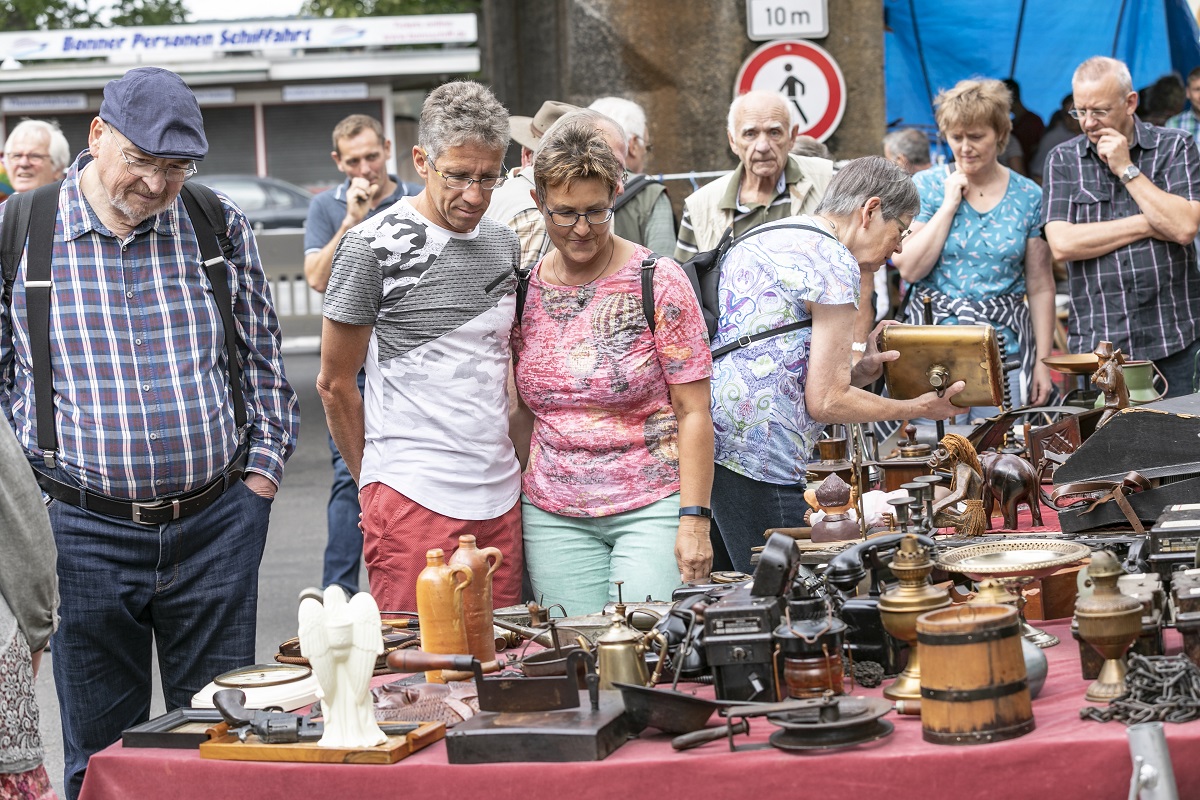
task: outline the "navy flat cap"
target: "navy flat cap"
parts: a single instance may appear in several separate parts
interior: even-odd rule
[[[168,70],[152,67],[139,67],[128,71],[124,76],[105,84],[99,115],[148,156],[159,158],[202,160],[208,151],[201,113],[195,95],[178,75]]]

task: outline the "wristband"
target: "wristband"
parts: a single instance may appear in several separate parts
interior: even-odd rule
[[[701,506],[687,506],[679,508],[679,517],[690,516],[697,516],[709,518],[713,517],[712,509]]]

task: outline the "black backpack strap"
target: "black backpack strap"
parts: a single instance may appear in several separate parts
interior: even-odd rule
[[[181,195],[195,231],[203,265],[211,286],[223,325],[231,393],[239,442],[244,441],[247,427],[247,417],[243,393],[240,361],[238,357],[238,335],[233,316],[232,299],[228,285],[226,259],[232,255],[233,247],[229,237],[219,199],[209,188],[199,184],[183,183]]]
[[[735,341],[713,350],[712,355],[713,359],[717,358],[758,341],[812,326],[812,319],[802,321],[791,323],[752,335],[740,337]]]
[[[3,303],[6,307],[11,305],[12,291],[20,261],[28,234],[32,194],[28,193],[19,193],[8,198],[4,205],[4,223],[0,233],[0,264],[3,270]]]
[[[651,252],[647,258],[642,260],[641,271],[641,291],[643,312],[649,329],[652,335],[656,330],[655,320],[655,302],[653,292],[653,279],[657,260],[661,257]]]
[[[632,177],[629,181],[624,184],[624,190],[622,194],[617,197],[614,203],[614,213],[618,211],[652,183],[657,183],[657,181],[653,181],[643,174],[639,174]]]
[[[53,403],[53,370],[50,357],[49,329],[53,283],[51,270],[60,181],[33,190],[29,201],[28,240],[24,286],[26,298],[27,323],[34,384],[34,395],[38,446],[42,451],[46,466],[51,469],[56,468],[57,440]]]
[[[798,229],[818,233],[835,240],[835,236],[828,231],[813,226],[798,223],[778,224],[765,229],[761,225],[732,240],[732,228],[727,229],[718,246],[718,255],[714,262],[714,266],[718,266],[726,253],[736,245],[755,235],[769,231],[785,229]],[[813,321],[809,320],[791,323],[754,334],[740,336],[734,341],[713,350],[711,355],[714,359],[759,341],[811,326]]]
[[[522,267],[518,267],[516,271],[517,278],[516,299],[516,322],[519,324],[522,320],[530,281],[531,269]]]

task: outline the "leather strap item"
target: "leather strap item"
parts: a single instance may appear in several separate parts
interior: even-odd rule
[[[733,342],[712,350],[712,358],[715,359],[735,350],[742,348],[761,340],[771,338],[792,331],[812,326],[812,319],[792,323],[751,335],[743,335]]]
[[[1148,480],[1135,471],[1131,471],[1120,481],[1099,480],[1070,483],[1055,487],[1050,497],[1052,505],[1057,509],[1074,509],[1079,505],[1087,503],[1087,507],[1079,511],[1080,514],[1090,513],[1100,504],[1114,500],[1129,523],[1137,533],[1142,534],[1146,532],[1143,524],[1128,502],[1127,495],[1141,492],[1152,488]]]
[[[56,500],[100,514],[145,525],[160,525],[201,512],[214,503],[228,488],[241,479],[246,462],[247,448],[243,445],[230,469],[201,488],[181,495],[145,502],[113,498],[62,482],[35,469],[33,471],[38,484],[45,493]]]

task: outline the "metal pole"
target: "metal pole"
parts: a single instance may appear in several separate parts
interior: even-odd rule
[[[1179,800],[1170,756],[1165,737],[1163,722],[1147,722],[1132,725],[1127,728],[1133,765],[1133,773],[1131,778],[1129,800]]]

